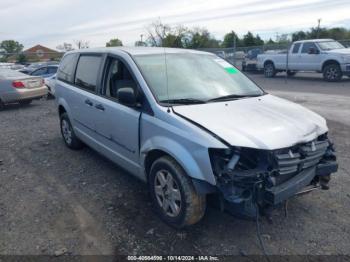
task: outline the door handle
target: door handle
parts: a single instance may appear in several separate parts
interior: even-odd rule
[[[97,109],[103,111],[105,110],[104,106],[102,104],[98,104],[94,107]]]
[[[86,104],[90,106],[93,106],[93,103],[88,99],[86,99],[85,101],[85,105]]]

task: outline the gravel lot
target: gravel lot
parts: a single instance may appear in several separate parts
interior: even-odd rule
[[[152,209],[146,186],[89,148],[85,148],[81,151],[72,151],[65,147],[60,136],[58,118],[53,100],[40,100],[27,107],[11,106],[0,113],[0,254],[140,254],[209,254],[213,255],[226,254],[242,255],[251,254],[262,254],[256,236],[255,222],[240,220],[212,208],[208,208],[206,215],[199,224],[185,230],[175,230],[162,223]],[[350,141],[350,78],[340,83],[325,83],[317,76],[309,76],[299,75],[285,83],[283,76],[268,80],[259,75],[251,74],[252,78],[271,93],[296,101],[324,115],[328,120],[331,136],[336,144],[339,158],[340,170],[333,178],[330,191],[316,191],[310,194],[295,198],[289,202],[287,218],[282,207],[273,213],[273,223],[262,220],[262,232],[268,254],[350,254],[350,179],[349,175],[350,163],[349,145]],[[322,93],[316,95],[315,91]]]

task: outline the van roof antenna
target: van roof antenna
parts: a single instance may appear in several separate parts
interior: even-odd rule
[[[167,57],[165,47],[163,48],[164,54],[165,69],[166,81],[166,88],[167,96],[168,106],[167,111],[168,113],[172,112],[170,110],[169,100],[170,102],[169,95],[168,79],[167,61]]]

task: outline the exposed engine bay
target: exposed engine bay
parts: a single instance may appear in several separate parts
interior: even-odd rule
[[[316,139],[307,143],[302,143],[291,147],[275,150],[263,150],[248,148],[240,148],[236,147],[224,150],[220,149],[209,149],[212,165],[217,181],[217,186],[224,202],[225,208],[230,212],[236,215],[247,218],[251,218],[255,217],[258,211],[262,214],[271,208],[283,202],[293,196],[301,192],[307,188],[315,188],[328,189],[328,183],[330,180],[330,174],[337,171],[338,166],[333,145],[328,139],[326,134],[320,136]]]

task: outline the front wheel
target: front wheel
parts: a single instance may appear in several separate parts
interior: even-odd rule
[[[323,71],[323,75],[324,79],[325,80],[329,82],[335,82],[340,81],[343,75],[340,66],[337,64],[332,64],[325,66],[325,67]]]
[[[156,211],[162,220],[173,227],[180,228],[197,223],[204,215],[206,207],[206,197],[202,195],[197,194],[192,184],[192,181],[181,167],[175,160],[168,156],[164,156],[155,161],[152,165],[149,177],[148,182],[153,204]]]
[[[60,121],[61,133],[65,143],[68,147],[75,150],[80,149],[83,147],[83,143],[77,138],[75,134],[67,113],[62,113],[60,117]]]
[[[264,74],[266,78],[271,78],[275,76],[277,72],[276,71],[273,63],[269,62],[265,64],[264,67]]]

